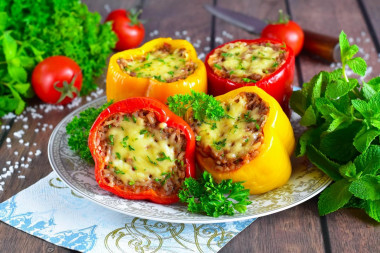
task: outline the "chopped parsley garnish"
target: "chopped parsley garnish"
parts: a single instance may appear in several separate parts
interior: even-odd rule
[[[213,145],[215,149],[219,151],[220,150],[224,147],[225,147],[226,143],[226,137],[225,139],[218,141],[213,141],[213,142],[212,146]]]
[[[260,126],[256,123],[255,126],[256,124],[256,129],[259,130],[260,130]]]
[[[217,128],[217,126],[215,122],[211,124],[211,130],[213,130]]]
[[[129,119],[127,115],[124,115],[123,117],[123,121],[128,121],[129,123]]]
[[[156,75],[158,76],[154,76],[154,80],[155,79],[161,82],[165,82],[166,81],[162,79],[161,75]]]
[[[167,155],[163,152],[161,152],[159,153],[160,157],[155,160],[160,161],[168,160],[171,161],[173,160],[168,156],[165,156]]]
[[[278,67],[280,65],[278,64],[280,63],[276,62],[271,66],[274,67]]]
[[[256,122],[256,120],[251,117],[249,112],[248,112],[244,114],[244,118],[245,122],[249,123],[254,122]]]
[[[121,156],[119,152],[117,152],[115,153],[117,158],[120,159],[121,159]]]
[[[235,72],[233,71],[231,71],[230,70],[229,75],[231,75]]]
[[[135,184],[135,181],[131,180],[131,182],[130,180],[128,184],[131,186]]]
[[[246,144],[249,140],[249,138],[246,138],[245,140]]]
[[[252,61],[257,59],[257,57],[253,55],[252,57]]]
[[[143,135],[149,132],[145,129],[142,129],[139,133],[141,134],[139,135]]]
[[[167,73],[173,77],[174,75],[174,71],[170,71]]]
[[[224,52],[220,54],[224,57],[229,57],[233,55],[230,53],[226,53]]]
[[[149,60],[150,54],[151,53],[148,53],[145,59],[146,61]]]
[[[255,80],[248,78],[242,78],[243,81],[249,83],[256,83],[256,80]]]
[[[216,68],[221,70],[223,68],[221,66],[215,63],[214,66]]]
[[[109,143],[110,145],[114,145],[114,135],[109,135]]]
[[[122,174],[122,175],[126,173],[122,171],[115,167],[114,169],[114,173],[117,174]]]
[[[147,157],[150,163],[154,165],[158,165],[157,162],[156,162],[152,160],[151,159],[148,155]]]
[[[130,145],[128,145],[128,149],[131,151],[132,151],[136,150]]]
[[[201,136],[199,135],[196,136],[196,141],[201,141]]]
[[[135,124],[137,121],[136,117],[133,115],[132,114],[132,119]]]

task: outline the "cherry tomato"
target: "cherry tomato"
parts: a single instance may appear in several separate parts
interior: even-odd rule
[[[295,55],[298,55],[302,49],[304,41],[304,33],[301,27],[297,23],[293,21],[289,21],[287,18],[282,16],[282,12],[280,9],[279,17],[279,21],[276,23],[270,24],[265,27],[262,32],[261,35],[262,38],[266,38],[277,39],[285,42],[289,47],[293,49]]]
[[[118,9],[113,11],[107,16],[106,21],[113,21],[112,26],[113,31],[115,32],[118,37],[118,42],[116,43],[115,50],[120,51],[138,47],[143,40],[145,35],[145,31],[144,27],[140,21],[138,20],[138,16],[141,12],[133,12],[135,11],[128,12],[123,9]]]
[[[43,101],[47,103],[65,105],[72,101],[80,92],[82,85],[82,73],[80,68],[76,62],[70,58],[65,56],[53,56],[45,59],[37,65],[33,71],[31,80],[33,88],[37,96]]]

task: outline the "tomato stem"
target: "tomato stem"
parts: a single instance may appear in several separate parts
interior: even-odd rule
[[[139,16],[142,12],[142,10],[141,9],[137,11],[135,9],[131,9],[129,12],[128,17],[130,20],[130,24],[131,26],[138,25],[142,22],[139,20]]]
[[[284,14],[282,9],[279,9],[278,14],[278,18],[277,22],[273,23],[274,24],[287,24],[289,21],[289,16],[286,14]]]

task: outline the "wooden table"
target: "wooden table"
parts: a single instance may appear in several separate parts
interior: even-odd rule
[[[142,19],[147,20],[145,41],[158,37],[189,37],[193,43],[200,44],[197,49],[200,56],[221,42],[231,40],[230,34],[236,39],[257,37],[211,16],[201,5],[207,3],[225,7],[263,19],[276,20],[278,9],[286,10],[303,28],[337,37],[342,29],[365,51],[361,54],[367,61],[372,71],[365,80],[380,74],[380,4],[379,0],[302,0],[278,0],[250,0],[233,1],[225,0],[180,0],[150,1],[86,0],[89,10],[99,12],[104,18],[110,9],[138,7],[143,9]],[[260,218],[225,246],[220,252],[380,252],[380,226],[368,218],[362,211],[351,209],[338,211],[325,217],[319,217],[317,210],[317,196],[307,202],[283,212]],[[17,172],[5,180],[4,191],[0,191],[0,203],[33,184],[51,172],[47,154],[47,143],[51,132],[50,125],[54,126],[73,109],[64,108],[64,110],[45,113],[43,119],[28,121],[29,128],[22,139],[36,144],[33,150],[40,149],[43,154],[34,157],[28,169],[20,169],[25,178],[19,178]],[[70,252],[68,250],[43,241],[0,222],[0,252]],[[14,143],[11,147],[7,147],[7,138],[15,139],[13,134],[23,128],[24,121],[5,118],[3,128],[0,133],[0,168],[5,167],[8,160],[15,161],[28,154],[30,148]],[[334,66],[301,53],[296,62],[296,72],[294,85],[301,85],[321,70],[330,70]],[[40,104],[36,98],[30,103],[35,106]],[[104,88],[103,76],[98,82]],[[36,128],[41,130],[37,133],[32,130]],[[44,124],[48,124],[44,131]],[[82,105],[87,101],[83,99]]]

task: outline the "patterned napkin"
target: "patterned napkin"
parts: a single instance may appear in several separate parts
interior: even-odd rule
[[[64,184],[58,177],[56,173],[52,172],[48,176],[4,202],[0,204],[0,220],[18,229],[57,245],[83,252],[216,252],[234,237],[252,223],[255,219],[227,223],[205,224],[181,224],[142,219],[126,215],[107,209],[79,196]]]

